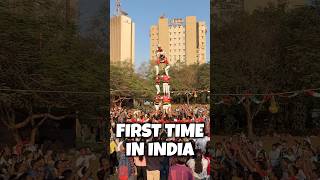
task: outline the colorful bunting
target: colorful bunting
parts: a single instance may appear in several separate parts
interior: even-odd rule
[[[295,97],[304,93],[307,95],[318,98],[320,97],[320,93],[316,92],[313,90],[300,90],[302,91],[289,92],[279,93],[259,94],[253,94],[249,91],[247,91],[243,94],[223,94],[222,100],[216,103],[214,103],[215,105],[224,104],[230,104],[230,98],[230,97],[235,96],[238,97],[239,101],[236,103],[239,104],[243,103],[244,100],[248,98],[254,103],[259,104],[270,101],[270,105],[269,110],[271,113],[277,113],[279,108],[275,100],[275,98],[276,96],[286,98],[291,98]],[[258,99],[258,96],[262,96],[262,99]],[[219,94],[216,94],[216,96],[219,96]],[[228,97],[229,97],[229,98],[225,98]]]
[[[316,91],[309,90],[311,91],[307,91],[307,94],[314,97],[320,97],[320,93],[314,92]]]
[[[274,95],[271,100],[271,103],[269,107],[269,111],[274,114],[278,112],[278,106],[275,100],[275,99]]]

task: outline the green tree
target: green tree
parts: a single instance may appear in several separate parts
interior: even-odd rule
[[[213,29],[213,50],[211,59],[213,59],[213,79],[211,79],[215,92],[220,93],[242,93],[248,91],[252,93],[258,93],[279,92],[318,87],[320,82],[318,69],[320,65],[318,61],[320,53],[318,45],[320,38],[318,30],[320,26],[319,15],[315,9],[310,7],[305,7],[293,9],[286,9],[285,5],[277,6],[270,6],[266,8],[257,10],[250,14],[244,13],[218,29]],[[246,111],[248,135],[253,135],[253,120],[258,113],[266,104],[255,105],[248,97],[242,104]]]
[[[0,89],[0,121],[10,129],[16,142],[20,142],[25,137],[21,137],[20,130],[30,126],[30,137],[31,143],[35,143],[37,132],[42,123],[47,120],[60,120],[64,119],[68,116],[74,116],[75,111],[80,111],[79,115],[83,117],[98,116],[102,113],[100,107],[107,104],[105,90],[106,84],[105,63],[104,54],[98,51],[95,42],[84,39],[78,38],[77,28],[74,22],[70,21],[66,23],[64,14],[65,10],[63,3],[52,0],[37,0],[30,2],[19,0],[15,1],[5,0],[0,2],[0,37],[1,41],[0,50]],[[97,93],[80,93],[82,92],[99,92]],[[30,90],[28,91],[18,91],[20,90]]]
[[[125,65],[121,64],[123,65],[111,65],[110,72],[110,80],[111,98],[112,96],[111,102],[115,103],[116,102],[120,102],[125,99],[129,98],[130,99],[143,98],[150,99],[155,91],[151,81],[145,77],[135,72],[131,65]]]

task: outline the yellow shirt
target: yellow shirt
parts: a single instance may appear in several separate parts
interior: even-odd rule
[[[112,154],[115,150],[116,152],[117,144],[114,142],[116,141],[111,141],[110,144],[110,154]]]

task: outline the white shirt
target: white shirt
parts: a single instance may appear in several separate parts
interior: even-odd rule
[[[163,51],[161,52],[157,52],[157,57],[160,57],[160,55],[165,55],[165,52]]]
[[[201,149],[202,152],[205,152],[206,150],[206,145],[209,140],[210,142],[210,137],[206,136],[202,138],[199,138],[195,139],[195,143],[196,149]]]
[[[307,178],[303,171],[304,170],[299,169],[297,176],[297,179],[300,180],[306,180]]]
[[[120,148],[123,143],[123,141],[118,142],[120,143],[116,143],[118,144],[117,147],[117,152],[120,152]]]
[[[89,168],[90,164],[91,159],[92,160],[95,160],[96,158],[97,157],[93,154],[89,154],[91,155],[86,155],[78,157],[76,161],[76,166],[78,167],[83,166],[87,168]]]
[[[4,165],[2,164],[7,165],[7,161],[3,158],[5,157],[1,157],[0,161],[0,165]]]
[[[278,165],[279,161],[280,153],[280,149],[276,148],[278,149],[270,151],[269,155],[271,163],[273,167],[277,165]]]
[[[202,159],[202,172],[198,174],[198,173],[195,172],[195,161],[194,159],[190,159],[187,163],[187,166],[190,167],[193,173],[194,177],[199,178],[197,179],[202,179],[207,177],[208,176],[207,171],[208,166],[209,162],[207,159],[203,158]]]

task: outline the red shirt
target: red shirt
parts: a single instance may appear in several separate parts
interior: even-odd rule
[[[170,76],[164,75],[163,74],[162,79],[164,83],[169,83],[170,80]]]
[[[290,179],[288,180],[296,180],[298,179],[294,176],[292,176],[288,178]]]
[[[164,96],[163,98],[163,102],[166,103],[170,103],[171,102],[171,98],[167,96]]]
[[[184,123],[184,120],[177,120],[178,123]]]
[[[209,157],[205,157],[208,161],[209,162],[208,165],[207,170],[207,174],[210,175],[210,162],[211,158]]]
[[[204,122],[203,118],[199,118],[195,120],[197,121],[195,122]]]
[[[156,84],[160,84],[161,80],[159,76],[157,76],[155,80]]]

